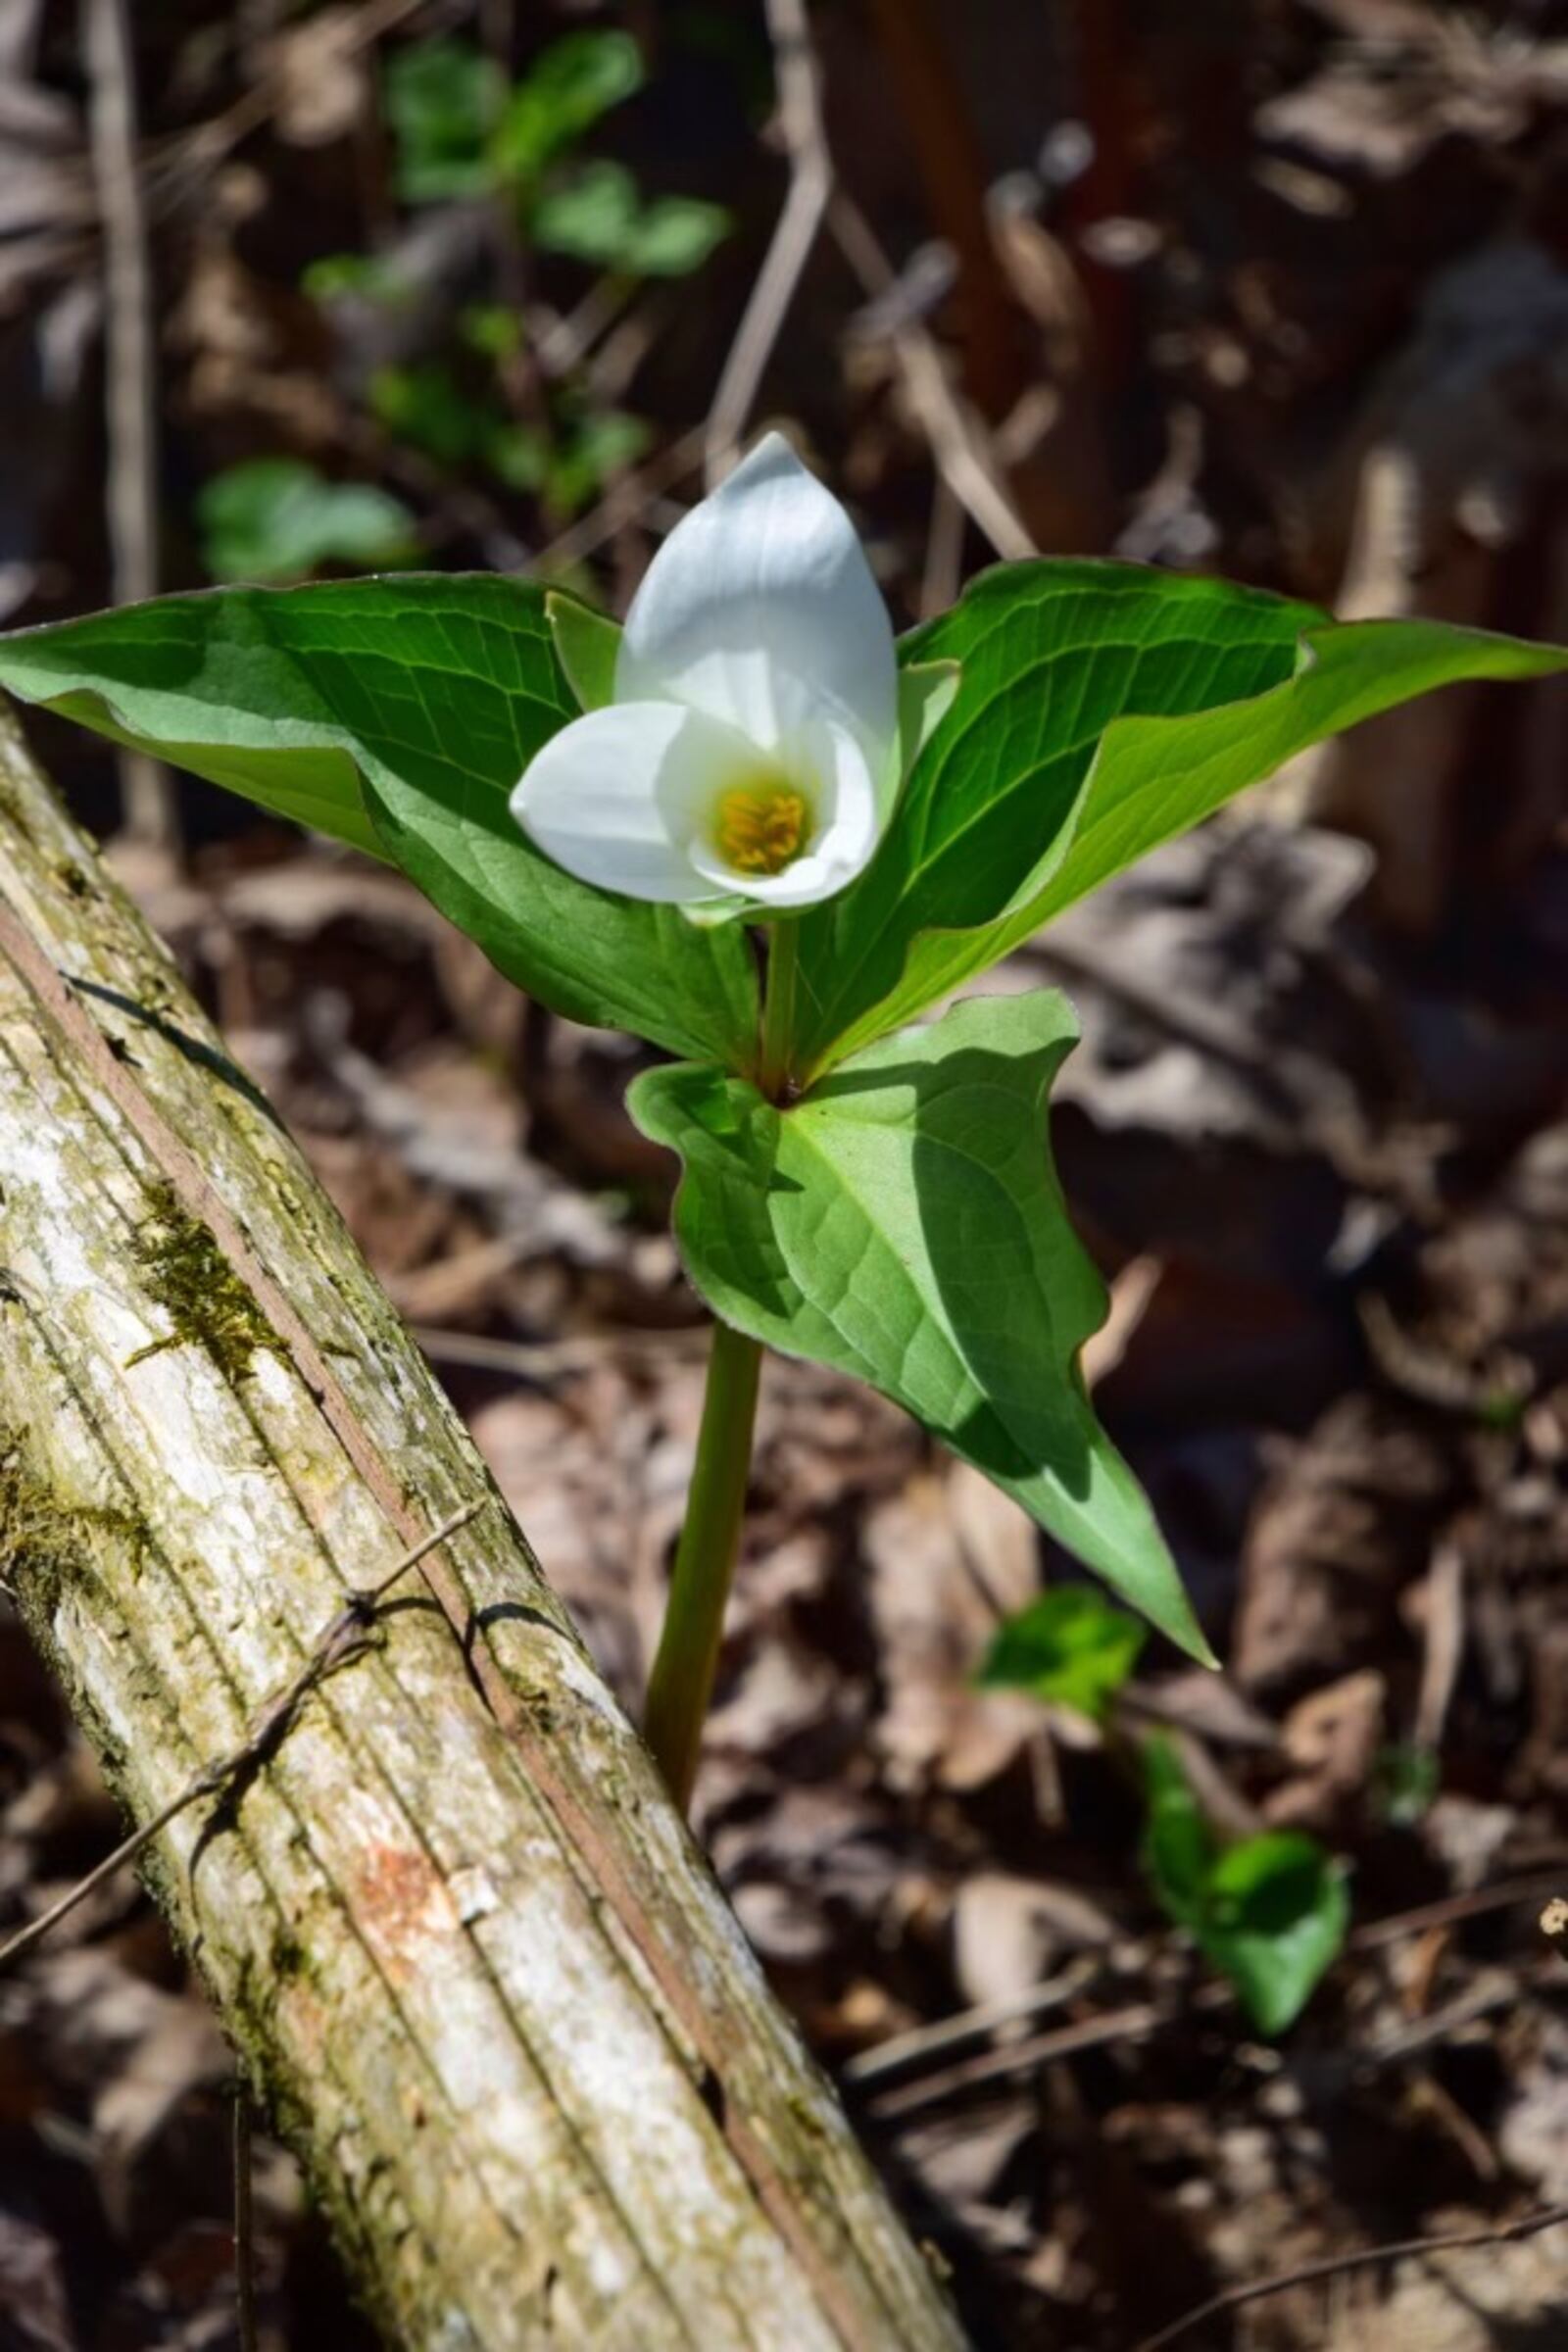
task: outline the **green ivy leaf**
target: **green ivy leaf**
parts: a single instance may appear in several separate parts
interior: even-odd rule
[[[822,979],[802,1048],[805,1067],[819,1067],[888,1032],[994,963],[1062,908],[1157,844],[1189,828],[1299,752],[1368,716],[1449,681],[1529,678],[1568,666],[1568,652],[1423,620],[1333,623],[1314,608],[1218,582],[1103,562],[1033,562],[1000,566],[974,580],[956,607],[903,641],[903,662],[958,661],[962,678],[956,706],[916,764],[881,852],[858,883],[806,919],[802,956]]]
[[[674,1225],[692,1282],[726,1322],[781,1349],[856,1374],[884,1392],[1023,1503],[1048,1530],[1195,1656],[1208,1654],[1144,1494],[1096,1420],[1078,1370],[1079,1349],[1104,1317],[1104,1288],[1070,1227],[1047,1146],[1044,1108],[1054,1072],[1077,1035],[1070,1006],[1052,992],[960,1004],[930,1030],[887,1042],[837,1071],[786,1111],[713,1065],[653,1069],[635,1081],[628,1102],[639,1126],[685,1161]]]
[[[634,36],[623,28],[584,28],[562,35],[546,47],[509,97],[493,145],[492,162],[500,174],[525,183],[534,178],[552,159],[573,145],[604,115],[635,92],[643,81],[642,57]]]
[[[386,108],[396,156],[395,182],[401,199],[415,205],[481,197],[494,185],[495,172],[486,150],[506,97],[506,78],[498,64],[469,43],[438,36],[394,52],[386,68]]]
[[[1205,1956],[1231,1982],[1251,2021],[1266,2034],[1287,2031],[1345,1943],[1350,1914],[1344,1872],[1316,1840],[1299,1832],[1272,1831],[1220,1847],[1207,1827],[1170,1741],[1156,1738],[1145,1750],[1150,1801],[1144,1855],[1155,1892],[1171,1917],[1190,1932]]]
[[[634,176],[624,165],[606,159],[586,165],[568,180],[542,195],[533,209],[531,227],[536,244],[593,267],[641,277],[685,275],[698,269],[730,231],[730,217],[721,207],[696,198],[668,195],[643,202]]]
[[[419,450],[443,466],[456,467],[485,454],[496,427],[492,411],[462,388],[450,368],[439,361],[427,361],[411,367],[388,366],[375,369],[368,386],[371,412],[390,434]]]
[[[280,590],[237,589],[165,600],[0,637],[0,686],[241,793],[278,813],[392,859],[517,984],[573,1019],[634,1031],[677,1053],[743,1058],[757,1036],[756,972],[743,935],[698,931],[677,910],[606,896],[563,872],[526,842],[509,812],[509,793],[534,754],[577,710],[553,655],[543,588],[495,576],[412,575]]]
[[[1134,1670],[1147,1639],[1147,1626],[1086,1588],[1061,1584],[1045,1592],[999,1626],[978,1676],[981,1687],[1021,1689],[1040,1700],[1071,1708],[1097,1722],[1103,1719],[1110,1702]]]

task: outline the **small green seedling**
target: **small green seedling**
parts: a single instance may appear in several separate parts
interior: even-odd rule
[[[397,50],[386,68],[386,98],[396,193],[411,210],[458,202],[487,205],[504,244],[519,257],[553,256],[594,273],[585,345],[564,322],[530,351],[533,311],[486,304],[464,312],[444,349],[375,368],[365,390],[369,412],[384,434],[446,470],[476,470],[507,490],[536,498],[547,519],[558,525],[580,512],[646,450],[651,428],[592,394],[587,348],[646,281],[681,278],[700,269],[730,231],[730,216],[718,205],[677,192],[646,196],[625,164],[578,152],[600,121],[640,89],[644,72],[638,45],[625,29],[583,27],[548,44],[520,79],[511,83],[498,63],[467,42],[442,34]],[[401,280],[395,259],[338,254],[318,259],[303,274],[304,291],[326,306],[351,301],[393,312],[419,301],[416,289]],[[279,576],[251,566],[249,578]]]
[[[678,524],[655,558],[621,630],[573,599],[518,577],[418,575],[179,597],[0,638],[0,684],[397,865],[527,993],[570,1019],[627,1030],[674,1057],[635,1080],[631,1115],[682,1163],[674,1225],[690,1281],[717,1317],[703,1428],[647,1713],[648,1735],[677,1793],[690,1789],[741,1524],[761,1351],[767,1346],[865,1379],[992,1479],[1128,1603],[1196,1658],[1210,1656],[1146,1497],[1095,1414],[1078,1359],[1105,1313],[1105,1290],[1071,1226],[1045,1135],[1049,1091],[1078,1031],[1055,991],[972,997],[922,1019],[1063,908],[1325,736],[1450,680],[1538,677],[1568,664],[1563,653],[1423,619],[1340,624],[1301,603],[1110,562],[1025,562],[984,572],[954,608],[898,644],[850,517],[775,434]],[[1225,1857],[1204,1880],[1203,1934],[1237,1955],[1286,1879]]]
[[[1205,1957],[1230,1981],[1250,2020],[1263,2034],[1276,2035],[1288,2030],[1344,1945],[1350,1912],[1344,1871],[1315,1839],[1298,1831],[1272,1831],[1225,1844],[1216,1838],[1187,1781],[1173,1743],[1158,1736],[1145,1749],[1149,1808],[1144,1844],[1144,1861],[1156,1896],[1172,1920],[1188,1932]]]
[[[1391,1743],[1381,1748],[1374,1759],[1370,1781],[1370,1806],[1374,1818],[1390,1829],[1411,1829],[1423,1819],[1441,1791],[1440,1758],[1432,1748],[1410,1741]]]
[[[1224,1845],[1211,1834],[1169,1740],[1156,1736],[1140,1751],[1116,1720],[1115,1701],[1134,1670],[1147,1639],[1148,1627],[1082,1587],[1058,1585],[1000,1625],[977,1678],[982,1687],[1018,1689],[1045,1702],[1071,1709],[1105,1729],[1112,1753],[1126,1763],[1143,1785],[1148,1804],[1143,1849],[1146,1867],[1162,1907],[1235,1987],[1253,2025],[1272,2035],[1289,2027],[1343,1942],[1348,1913],[1343,1875],[1317,1841],[1298,1833],[1272,1833]]]
[[[1050,1589],[999,1627],[977,1678],[982,1687],[1018,1689],[1045,1702],[1069,1708],[1097,1723],[1103,1722],[1112,1702],[1136,1667],[1150,1631],[1140,1620],[1110,1605],[1091,1589],[1063,1584]]]
[[[626,166],[607,159],[582,161],[573,152],[600,120],[641,88],[644,68],[636,42],[625,30],[582,28],[548,44],[522,78],[510,86],[498,64],[466,42],[440,35],[396,53],[387,70],[387,109],[394,144],[394,181],[400,197],[411,206],[491,197],[507,201],[527,243],[631,278],[682,276],[699,268],[730,230],[724,208],[697,198],[671,194],[646,199]]]
[[[215,581],[298,582],[326,566],[390,568],[411,560],[419,539],[414,516],[401,501],[372,484],[328,482],[312,464],[277,456],[244,462],[218,474],[203,486],[196,507],[206,569]]]

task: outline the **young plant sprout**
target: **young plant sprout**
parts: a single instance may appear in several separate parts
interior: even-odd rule
[[[1079,1353],[1104,1316],[1104,1288],[1072,1230],[1046,1142],[1049,1088],[1077,1032],[1070,1006],[1054,990],[971,997],[922,1020],[1064,907],[1314,743],[1429,689],[1461,679],[1524,679],[1568,666],[1565,653],[1421,619],[1337,623],[1307,604],[1117,563],[1039,561],[999,565],[899,645],[849,516],[775,434],[675,528],[652,564],[622,631],[574,597],[519,578],[430,574],[179,597],[0,638],[0,684],[396,864],[519,986],[564,1016],[627,1030],[672,1055],[633,1082],[631,1115],[683,1163],[673,1221],[687,1274],[716,1318],[693,1483],[647,1706],[647,1735],[683,1802],[692,1786],[743,1516],[762,1350],[767,1346],[865,1379],[1020,1501],[1049,1533],[1190,1655],[1209,1654],[1145,1496],[1094,1415]]]

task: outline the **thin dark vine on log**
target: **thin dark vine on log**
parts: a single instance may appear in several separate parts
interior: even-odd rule
[[[230,1809],[253,1775],[271,1759],[303,1702],[328,1677],[363,1654],[375,1640],[377,1612],[389,1592],[410,1571],[486,1507],[480,1499],[464,1506],[405,1553],[378,1584],[352,1592],[339,1611],[322,1630],[302,1670],[257,1711],[245,1740],[234,1750],[203,1767],[183,1788],[22,1932],[0,1946],[0,1973],[15,1963],[118,1870],[133,1862],[173,1820],[207,1794],[221,1797],[220,1813]]]

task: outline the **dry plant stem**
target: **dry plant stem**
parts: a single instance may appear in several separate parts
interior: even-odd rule
[[[934,465],[954,496],[999,556],[1005,560],[1027,559],[1041,552],[1018,513],[992,452],[983,422],[965,404],[949,381],[943,356],[930,332],[913,318],[892,323],[890,338],[909,407],[926,436]],[[884,296],[897,284],[894,269],[862,213],[840,188],[829,202],[828,226],[836,244],[869,298]]]
[[[156,594],[158,565],[156,406],[153,307],[146,210],[138,164],[133,44],[125,0],[82,0],[84,47],[90,81],[90,134],[104,256],[107,428],[109,451],[107,503],[116,603],[136,602]],[[141,752],[121,753],[123,824],[127,837],[145,848],[168,853],[178,848],[177,804],[170,771]]]
[[[1402,2260],[1420,2260],[1439,2253],[1472,2250],[1519,2242],[1568,2222],[1568,2203],[1538,2210],[1511,2224],[1479,2230],[1452,2232],[1398,2241],[1329,2257],[1228,2289],[1138,2344],[1134,2352],[1163,2352],[1210,2320],[1298,2286]]]
[[[644,1734],[678,1805],[688,1808],[700,1754],[702,1732],[711,1692],[744,1513],[761,1358],[760,1345],[722,1323],[715,1323],[696,1459],[686,1518],[678,1545],[664,1621],[650,1682]]]
[[[252,2130],[249,2094],[243,2082],[236,2082],[234,2093],[232,2150],[234,2180],[234,2248],[237,2333],[241,2352],[257,2352],[259,2340],[256,2304]]]
[[[811,41],[807,0],[765,0],[766,24],[773,53],[780,128],[790,165],[789,188],[771,241],[715,389],[706,433],[706,477],[710,491],[730,470],[770,357],[819,231],[832,188],[833,171],[823,126],[819,72]]]

